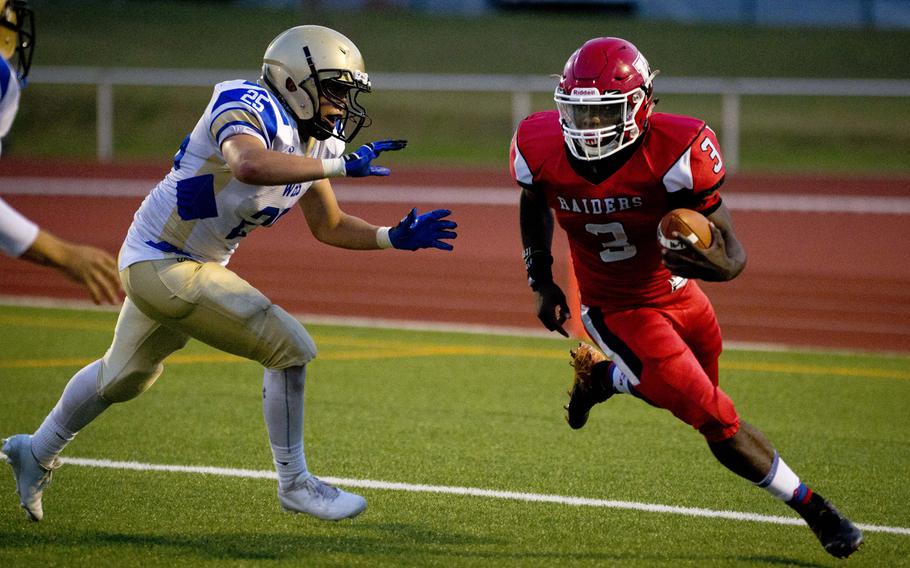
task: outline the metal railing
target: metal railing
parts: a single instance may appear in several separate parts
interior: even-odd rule
[[[655,81],[657,90],[664,94],[698,94],[717,95],[721,97],[721,125],[727,168],[734,172],[739,165],[740,115],[741,97],[752,95],[777,96],[850,96],[873,97],[910,97],[910,80],[898,80],[755,78],[729,78],[667,77],[659,76]],[[29,81],[36,84],[92,85],[96,86],[97,140],[97,159],[103,162],[113,158],[114,86],[206,87],[230,78],[257,79],[258,71],[242,70],[74,67],[64,66],[46,66],[33,68]],[[371,73],[372,84],[380,91],[494,92],[511,93],[512,120],[514,127],[532,111],[531,95],[537,93],[551,93],[556,85],[552,77],[532,75],[502,75],[383,73]]]

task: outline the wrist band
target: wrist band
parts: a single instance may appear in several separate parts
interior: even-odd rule
[[[343,158],[330,158],[321,160],[325,178],[346,177],[345,163]]]
[[[380,249],[384,249],[391,248],[392,244],[390,239],[389,234],[391,227],[381,227],[377,230],[376,237],[377,244]]]
[[[540,284],[553,282],[552,269],[553,258],[550,252],[545,250],[526,248],[523,252],[523,259],[527,270],[529,286],[536,291]]]

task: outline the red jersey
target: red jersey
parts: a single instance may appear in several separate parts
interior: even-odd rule
[[[685,283],[684,279],[672,276],[662,264],[656,233],[660,217],[673,208],[683,207],[709,214],[720,205],[720,197],[716,190],[723,182],[725,170],[715,134],[703,121],[690,117],[658,113],[653,114],[638,146],[623,165],[602,182],[594,183],[577,173],[571,164],[556,110],[533,114],[522,121],[512,141],[510,154],[510,170],[513,178],[523,187],[543,194],[557,221],[567,234],[582,303],[611,310],[647,305],[663,305],[671,300],[671,293]],[[600,162],[610,162],[610,156]]]

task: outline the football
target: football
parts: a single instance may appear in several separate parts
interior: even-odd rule
[[[658,226],[658,239],[662,247],[672,250],[682,250],[685,246],[671,236],[674,231],[697,247],[705,249],[710,247],[713,238],[709,220],[701,214],[693,210],[680,208],[672,210],[663,217]]]

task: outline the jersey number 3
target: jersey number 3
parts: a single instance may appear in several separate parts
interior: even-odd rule
[[[629,243],[625,230],[622,224],[617,222],[602,224],[586,224],[585,228],[588,232],[598,236],[603,235],[609,235],[612,240],[607,241],[602,243],[603,249],[600,253],[601,260],[606,263],[620,261],[628,259],[636,255],[637,251],[636,247]]]

